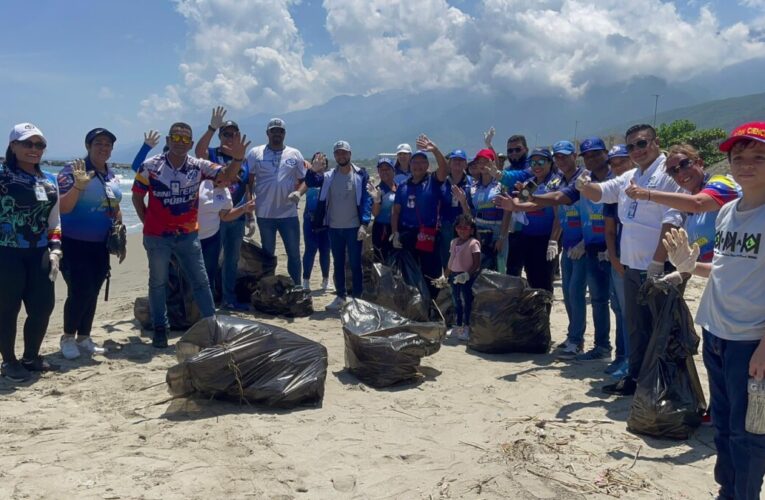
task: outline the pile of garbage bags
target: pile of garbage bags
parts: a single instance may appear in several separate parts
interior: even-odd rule
[[[431,299],[427,284],[419,266],[412,255],[406,251],[397,251],[391,255],[387,266],[376,262],[372,264],[368,279],[365,283],[364,291],[362,296],[364,300],[380,305],[395,312],[404,317],[414,321],[429,321]]]
[[[184,275],[177,259],[173,254],[170,260],[166,298],[167,312],[169,324],[172,330],[185,330],[195,323],[201,318],[201,314],[194,300],[190,283]],[[134,303],[134,316],[144,330],[152,330],[153,326],[148,297],[137,297]]]
[[[290,317],[300,317],[309,316],[314,313],[312,299],[309,291],[300,287],[296,287],[290,277],[281,275],[261,277],[251,295],[250,302],[256,310],[269,314]]]
[[[443,323],[411,321],[382,306],[362,300],[353,300],[344,307],[341,314],[345,344],[345,366],[354,375],[364,383],[374,387],[384,387],[414,379],[420,375],[420,364],[421,358],[437,352],[446,333],[446,328]]]
[[[320,344],[282,328],[255,321],[226,316],[202,319],[189,329],[176,344],[176,351],[179,363],[168,370],[166,380],[170,394],[177,396],[199,395],[273,407],[286,408],[308,405],[318,406],[323,399],[328,363],[326,348]]]
[[[530,288],[524,279],[484,269],[475,281],[472,288],[474,296],[471,318],[468,347],[476,351],[488,353],[508,353],[512,352],[531,353],[545,353],[549,350],[551,339],[549,316],[552,300],[552,294],[545,290]]]
[[[648,279],[639,292],[638,302],[650,308],[653,319],[653,329],[637,382],[637,386],[627,423],[628,429],[633,432],[662,438],[687,439],[700,424],[706,405],[702,389],[693,358],[697,351],[700,340],[693,325],[693,318],[678,288],[664,282]]]
[[[263,250],[261,246],[255,241],[245,237],[242,242],[237,270],[237,277],[235,287],[235,294],[238,302],[243,303],[250,303],[252,294],[255,290],[258,283],[261,278],[274,275],[277,264],[277,258]],[[220,279],[216,283],[223,283]]]

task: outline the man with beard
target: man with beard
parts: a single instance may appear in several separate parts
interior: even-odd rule
[[[523,170],[528,168],[528,149],[525,136],[516,134],[511,136],[507,141],[507,159],[509,163],[505,168],[507,170]]]

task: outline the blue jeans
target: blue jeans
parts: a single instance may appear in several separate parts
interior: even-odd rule
[[[759,500],[765,469],[765,435],[757,435],[745,431],[745,420],[748,403],[748,368],[751,357],[760,341],[728,341],[720,338],[703,329],[703,359],[707,370],[710,389],[710,410],[715,433],[715,442],[717,450],[717,459],[714,472],[715,479],[720,485],[720,497],[741,500]]]
[[[449,277],[449,281],[451,286],[452,300],[455,310],[455,326],[460,326],[464,325],[469,326],[474,295],[472,289],[472,287],[477,275],[473,276],[465,284],[455,284],[453,280],[457,273],[452,273]]]
[[[571,259],[567,254],[567,250],[563,249],[561,256],[562,288],[565,307],[569,321],[567,341],[577,345],[583,344],[586,327],[586,256],[576,260]]]
[[[316,253],[318,252],[322,278],[328,278],[329,274],[330,260],[330,244],[328,230],[314,231],[311,225],[311,221],[308,217],[304,217],[303,222],[303,236],[305,245],[302,264],[303,268],[303,279],[310,279],[315,260]]]
[[[628,359],[629,355],[629,339],[626,333],[626,324],[624,310],[625,299],[624,294],[624,278],[617,270],[612,267],[611,270],[610,295],[611,301],[611,309],[613,310],[616,320],[616,335],[615,339],[616,349],[616,358]]]
[[[345,272],[346,250],[349,258],[351,268],[353,285],[352,296],[356,298],[360,298],[363,290],[363,279],[361,262],[362,246],[362,242],[357,240],[358,227],[341,229],[331,228],[328,229],[334,268],[334,284],[337,296],[345,298],[347,293],[346,290]]]
[[[275,255],[276,243],[276,236],[277,230],[281,237],[287,254],[287,261],[288,273],[294,284],[299,285],[301,281],[300,237],[300,226],[298,216],[285,218],[268,218],[258,217],[257,220],[263,249],[270,255]]]
[[[243,238],[245,232],[246,220],[243,218],[228,222],[221,222],[220,227],[221,243],[223,251],[222,278],[222,302],[225,304],[236,304],[236,300],[235,287],[237,275],[238,262],[240,257],[240,251]]]
[[[200,242],[205,269],[209,285],[211,291],[214,296],[215,283],[217,274],[217,270],[221,246],[221,235],[219,230],[214,235],[204,239],[201,239]]]
[[[170,260],[172,253],[176,255],[182,271],[190,283],[195,301],[200,310],[202,317],[212,317],[215,313],[213,298],[207,278],[200,242],[197,233],[193,233],[162,237],[143,235],[143,245],[147,252],[149,264],[149,299],[153,326],[169,328],[166,304],[166,293]]]
[[[590,299],[594,326],[594,341],[595,347],[605,350],[611,351],[610,334],[610,320],[609,303],[611,266],[608,261],[600,261],[596,252],[588,251],[583,258],[586,260],[586,280],[590,295]]]

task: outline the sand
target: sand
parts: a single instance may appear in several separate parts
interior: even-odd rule
[[[423,381],[380,391],[369,388],[344,371],[343,340],[339,319],[322,311],[332,295],[314,294],[315,315],[291,321],[250,312],[242,314],[282,326],[325,345],[329,353],[329,369],[323,406],[292,411],[278,411],[212,400],[170,399],[165,383],[165,371],[176,362],[172,345],[182,332],[173,333],[170,350],[155,350],[133,320],[133,299],[147,292],[147,263],[139,234],[129,238],[129,257],[123,265],[114,265],[110,301],[99,302],[93,337],[111,351],[104,356],[67,361],[58,352],[65,287],[61,279],[56,283],[57,301],[42,352],[63,366],[61,372],[45,374],[29,383],[14,384],[0,378],[0,499],[43,498],[156,499],[223,498],[404,498],[509,498],[513,499],[648,498],[710,499],[717,488],[713,480],[714,450],[712,429],[703,427],[686,442],[658,440],[630,434],[626,429],[630,398],[606,397],[599,389],[610,378],[602,373],[605,362],[559,362],[551,355],[482,355],[466,351],[465,345],[448,341],[438,353],[423,360]],[[553,341],[558,344],[565,336],[566,319],[558,282],[552,316]],[[694,277],[685,296],[694,313],[704,281]],[[280,247],[279,273],[286,274],[284,254]],[[699,356],[697,363],[706,390],[706,375]],[[320,272],[314,270],[313,286],[318,285]],[[592,327],[589,323],[586,340],[592,343]]]

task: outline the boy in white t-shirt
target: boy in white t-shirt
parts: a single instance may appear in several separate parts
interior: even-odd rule
[[[720,150],[727,153],[733,178],[742,187],[742,198],[726,203],[720,210],[716,220],[714,257],[711,263],[696,263],[700,248],[696,244],[691,248],[684,230],[668,232],[664,241],[670,260],[680,273],[692,273],[709,278],[698,308],[696,323],[703,327],[703,357],[708,374],[710,389],[710,407],[717,451],[715,479],[720,485],[719,499],[759,499],[765,470],[765,436],[748,432],[745,427],[748,404],[748,381],[750,377],[761,381],[765,376],[765,246],[762,237],[765,232],[765,122],[753,122],[736,127],[728,139],[720,145]]]

